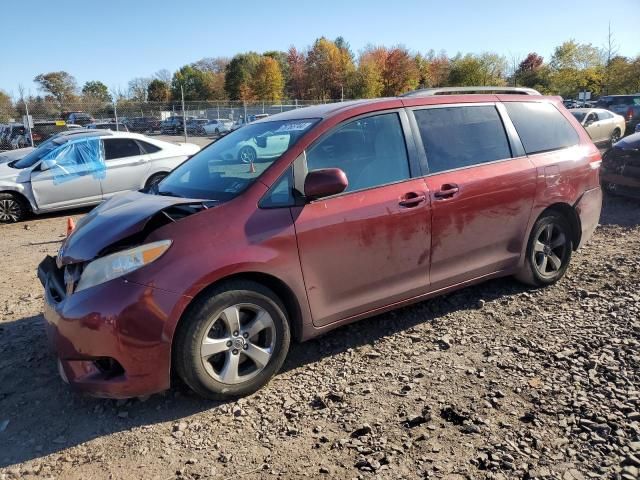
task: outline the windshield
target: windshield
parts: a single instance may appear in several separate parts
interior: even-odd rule
[[[582,122],[586,114],[585,112],[569,112],[580,122]]]
[[[244,126],[215,142],[176,169],[160,183],[156,189],[156,194],[223,201],[229,200],[237,196],[247,188],[269,167],[287,151],[305,133],[319,120],[316,119],[299,119],[256,123]]]
[[[31,167],[40,160],[48,153],[59,146],[66,141],[58,138],[52,138],[43,143],[24,157],[10,165],[14,168],[22,169]]]

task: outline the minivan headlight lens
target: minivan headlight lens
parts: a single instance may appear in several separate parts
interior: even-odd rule
[[[114,253],[90,262],[85,268],[81,276],[75,291],[77,292],[122,276],[138,269],[158,259],[171,245],[171,240],[163,240],[146,244],[133,248]]]

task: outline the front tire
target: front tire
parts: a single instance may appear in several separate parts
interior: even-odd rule
[[[166,173],[159,173],[152,175],[147,181],[145,185],[145,189],[149,189],[157,184],[164,179],[167,175]]]
[[[257,158],[257,154],[254,148],[250,146],[244,146],[239,150],[238,155],[238,159],[244,163],[251,163],[255,162]]]
[[[225,400],[251,394],[266,384],[281,367],[286,357],[290,343],[290,330],[286,310],[279,299],[272,291],[260,284],[249,281],[233,281],[215,288],[196,302],[183,319],[174,341],[174,360],[177,373],[190,388],[203,397],[216,400]]]
[[[563,277],[569,265],[573,248],[573,243],[570,225],[564,216],[556,212],[548,212],[540,217],[536,222],[532,230],[527,246],[525,263],[521,271],[516,275],[517,279],[532,286],[539,287],[553,284]]]
[[[11,193],[0,193],[0,223],[15,223],[25,219],[29,211],[28,207],[24,201],[19,197]]]

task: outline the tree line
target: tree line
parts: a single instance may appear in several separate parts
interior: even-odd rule
[[[63,71],[43,73],[33,78],[42,94],[28,98],[39,109],[62,109],[78,101],[97,105],[114,102],[180,102],[183,92],[185,100],[234,101],[260,101],[279,102],[295,100],[325,101],[346,98],[369,98],[398,95],[419,88],[448,86],[507,85],[532,87],[546,94],[557,94],[567,98],[575,97],[581,90],[591,91],[592,95],[634,93],[640,91],[640,55],[633,58],[618,55],[610,33],[608,46],[602,48],[569,40],[556,47],[548,61],[534,51],[522,58],[505,56],[489,52],[448,55],[444,52],[415,53],[402,46],[368,46],[356,56],[343,36],[332,40],[323,37],[316,39],[310,47],[301,51],[293,46],[287,51],[247,52],[238,54],[231,58],[205,58],[184,66],[172,73],[164,69],[149,77],[140,77],[130,80],[126,90],[111,90],[100,80],[87,81],[80,89],[73,75]],[[21,107],[24,96],[13,105],[9,96],[0,90],[0,111]]]

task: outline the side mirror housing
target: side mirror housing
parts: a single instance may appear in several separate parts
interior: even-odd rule
[[[304,186],[304,193],[306,198],[312,200],[342,193],[348,186],[348,180],[346,175],[340,168],[328,168],[324,169],[313,170],[308,173],[305,179]]]
[[[57,163],[56,162],[55,160],[49,159],[50,160],[45,160],[41,161],[40,166],[40,170],[43,171],[49,170],[55,167]]]

